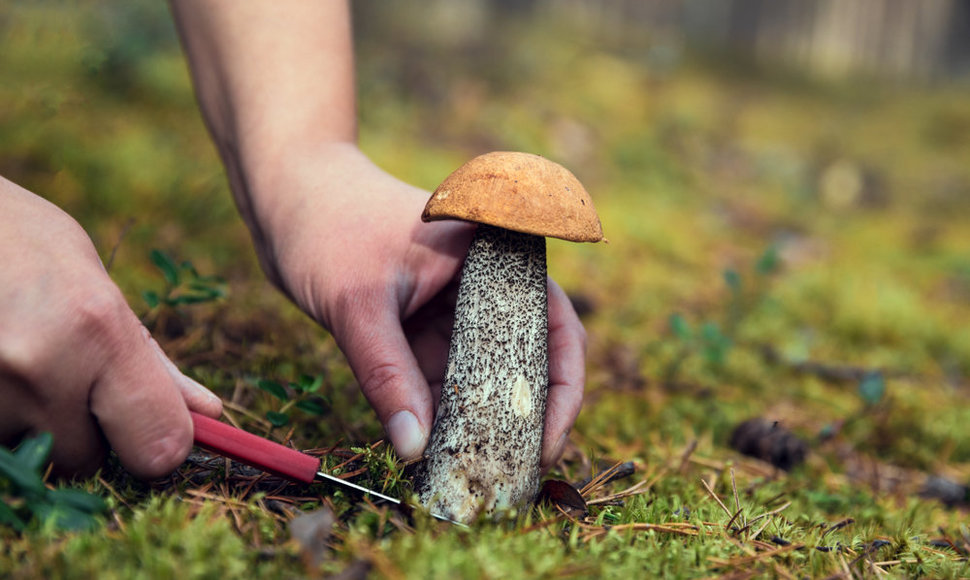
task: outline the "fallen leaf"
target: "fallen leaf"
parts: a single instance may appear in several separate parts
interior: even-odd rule
[[[588,512],[587,505],[584,499],[577,489],[570,484],[562,480],[550,479],[543,482],[542,486],[538,495],[536,503],[549,503],[563,510],[568,516],[577,518],[584,517]]]
[[[292,538],[296,540],[300,546],[301,556],[308,570],[312,571],[317,569],[322,562],[327,548],[327,544],[335,519],[333,512],[329,507],[325,506],[319,509],[299,515],[290,522],[289,527]]]

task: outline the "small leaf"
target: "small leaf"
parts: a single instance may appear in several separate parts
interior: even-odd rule
[[[11,527],[17,531],[22,531],[26,528],[26,524],[7,504],[0,500],[0,525],[6,525]]]
[[[324,382],[324,379],[323,375],[303,375],[300,380],[301,386],[301,390],[308,393],[315,393],[321,388]]]
[[[60,489],[49,490],[47,496],[50,501],[56,505],[69,507],[84,512],[94,514],[103,512],[107,509],[107,505],[102,497],[79,489],[67,488],[58,488]]]
[[[192,290],[197,294],[211,297],[212,298],[221,298],[225,296],[225,291],[220,284],[212,282],[206,282],[194,281],[187,284],[188,288]]]
[[[174,305],[183,305],[196,304],[210,302],[219,297],[218,295],[195,293],[190,294],[182,294],[167,301]]]
[[[325,410],[323,406],[318,403],[314,401],[308,400],[302,400],[297,402],[295,406],[300,409],[310,414],[315,415],[320,415],[324,414]]]
[[[692,332],[689,324],[683,316],[678,313],[674,313],[669,318],[668,323],[671,330],[675,336],[685,342],[691,340],[692,336]]]
[[[195,267],[190,261],[187,260],[182,262],[180,266],[181,270],[189,275],[191,279],[196,280],[200,277]]]
[[[150,252],[150,259],[161,272],[167,283],[172,286],[178,286],[180,279],[177,265],[169,256],[160,250],[155,249]]]
[[[733,294],[740,294],[742,281],[741,276],[736,270],[728,269],[723,272],[724,279]]]
[[[297,391],[304,393],[312,393],[317,391],[323,385],[323,375],[318,375],[316,376],[304,374],[300,378],[298,382],[293,382],[289,383],[290,387]]]
[[[158,306],[161,301],[159,296],[156,291],[147,290],[142,293],[142,296],[149,308],[154,308]]]
[[[62,530],[75,531],[87,531],[97,528],[99,523],[96,517],[87,511],[80,510],[69,505],[44,502],[33,502],[28,505],[35,515],[44,523]]]
[[[289,396],[285,388],[277,382],[264,379],[258,381],[257,386],[262,390],[269,393],[278,399],[284,402],[289,401]]]
[[[0,476],[6,477],[21,494],[27,494],[41,496],[45,493],[46,488],[39,474],[7,449],[0,448]]]
[[[268,411],[266,415],[267,420],[275,427],[282,427],[288,424],[290,420],[289,415],[273,411]]]
[[[780,258],[778,253],[778,249],[776,245],[769,246],[756,263],[755,268],[756,272],[762,275],[767,275],[775,273],[780,269]]]
[[[196,274],[194,278],[194,283],[223,286],[227,283],[222,277],[215,275],[200,275]]]
[[[550,479],[543,482],[539,493],[537,497],[537,503],[549,503],[561,509],[569,516],[579,518],[583,517],[587,514],[588,510],[585,500],[579,492],[570,484],[562,480],[554,479]]]
[[[14,453],[17,459],[29,470],[36,471],[42,467],[50,453],[53,442],[53,435],[48,432],[44,432],[34,437],[24,440],[17,448]]]
[[[724,361],[731,344],[731,340],[726,336],[722,332],[716,323],[711,322],[707,322],[701,326],[701,335],[704,345],[704,356],[708,363],[717,366],[721,365]]]
[[[705,322],[701,327],[701,336],[705,342],[713,344],[718,344],[724,341],[725,338],[718,325],[713,322]]]
[[[858,388],[859,394],[867,405],[875,405],[881,401],[885,393],[886,388],[884,378],[880,372],[870,372],[861,381]]]

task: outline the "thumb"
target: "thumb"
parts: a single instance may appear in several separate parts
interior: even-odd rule
[[[108,441],[125,467],[135,476],[146,479],[164,476],[174,470],[187,456],[193,444],[193,427],[178,381],[168,369],[160,352],[146,329],[142,326],[133,313],[125,317],[118,340],[113,343],[116,349],[92,388],[90,407]]]
[[[361,390],[378,416],[399,456],[405,459],[419,458],[427,445],[432,419],[432,396],[426,379],[420,370],[397,316],[391,312],[383,312],[377,316],[351,315],[345,320],[340,346],[361,386]]]
[[[183,398],[189,409],[195,411],[212,418],[218,418],[222,412],[222,400],[211,391],[199,383],[182,373],[178,368],[167,356],[156,341],[149,336],[149,342],[162,364],[178,387]],[[142,330],[147,334],[147,328]]]

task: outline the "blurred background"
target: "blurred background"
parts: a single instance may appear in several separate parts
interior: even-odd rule
[[[722,446],[736,422],[754,415],[772,416],[809,438],[844,438],[856,449],[913,469],[967,475],[970,351],[970,4],[956,0],[761,1],[661,0],[433,0],[412,2],[355,1],[361,146],[379,165],[406,181],[431,189],[463,161],[491,149],[521,150],[542,154],[568,167],[588,186],[610,243],[580,246],[550,241],[550,271],[572,295],[590,330],[589,401],[574,434],[577,444],[642,454],[693,439]],[[354,390],[351,379],[323,333],[305,321],[264,283],[198,112],[168,10],[162,2],[6,1],[0,8],[0,174],[62,206],[84,225],[138,312],[148,311],[141,294],[160,283],[148,253],[156,247],[228,281],[229,297],[214,308],[181,315],[180,324],[158,330],[170,353],[204,381],[246,403],[238,386],[245,377],[325,369],[333,390]],[[374,418],[363,413],[339,426],[346,434],[379,437]]]

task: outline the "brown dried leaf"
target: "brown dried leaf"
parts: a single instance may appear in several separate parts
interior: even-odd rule
[[[291,520],[289,527],[291,535],[300,545],[301,555],[308,571],[316,570],[322,562],[327,548],[327,544],[335,519],[333,511],[329,507],[325,506],[314,511],[304,513]]]
[[[561,509],[567,515],[574,518],[581,518],[586,516],[588,512],[587,505],[583,497],[578,490],[566,481],[555,479],[544,480],[537,498],[536,503],[548,503]]]

